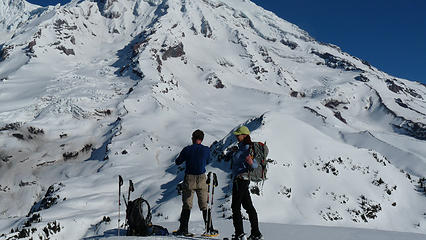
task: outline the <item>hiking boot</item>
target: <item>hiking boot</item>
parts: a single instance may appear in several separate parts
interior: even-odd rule
[[[217,237],[219,235],[219,231],[215,229],[210,229],[209,232],[206,232],[202,234],[202,236],[209,237]]]
[[[190,210],[184,209],[182,209],[180,220],[180,226],[178,230],[173,232],[173,235],[186,236],[193,236],[193,234],[189,233],[188,230],[188,224],[190,216]]]
[[[211,221],[210,226],[208,226],[207,219],[208,212],[207,210],[203,210],[202,213],[205,225],[206,226],[207,226],[207,231],[203,234],[203,236],[214,237],[218,236],[219,232],[218,230],[213,228],[213,224]]]
[[[246,239],[249,240],[263,240],[263,236],[260,232],[259,234],[252,234]]]
[[[176,236],[181,236],[192,237],[195,235],[193,234],[188,232],[188,230],[186,230],[178,229],[177,231],[173,231],[172,234]]]
[[[232,240],[247,240],[247,239],[244,233],[243,233],[239,235],[238,236],[234,234],[232,237]]]

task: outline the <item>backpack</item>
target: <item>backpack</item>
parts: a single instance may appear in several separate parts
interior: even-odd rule
[[[257,161],[258,165],[258,167],[250,170],[248,174],[249,179],[254,182],[260,182],[266,180],[267,166],[269,160],[267,160],[267,156],[269,152],[269,150],[266,144],[267,143],[258,142],[254,142],[250,145],[249,152],[250,150],[250,155],[253,156],[254,161]]]
[[[163,227],[157,225],[153,225],[151,221],[152,216],[151,213],[151,209],[149,203],[141,197],[127,203],[126,216],[128,227],[127,236],[142,236],[159,235],[163,236],[166,235],[170,235],[167,229]],[[146,212],[144,215],[144,205],[146,205]]]

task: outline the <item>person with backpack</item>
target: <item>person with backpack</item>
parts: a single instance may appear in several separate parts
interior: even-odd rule
[[[194,235],[188,232],[188,227],[194,192],[197,194],[199,208],[202,212],[205,223],[207,222],[207,205],[208,187],[206,181],[207,180],[205,172],[206,172],[205,166],[209,162],[210,156],[210,148],[201,144],[205,135],[201,130],[197,130],[192,133],[192,145],[186,146],[180,153],[178,157],[175,161],[176,165],[181,165],[184,161],[186,164],[185,175],[182,190],[182,200],[183,204],[180,219],[180,225],[178,230],[172,233],[176,235],[190,236]],[[210,225],[213,230],[217,232],[217,230],[214,230],[212,225]]]
[[[264,239],[259,229],[257,212],[253,205],[249,190],[250,178],[250,171],[257,168],[258,164],[250,153],[254,143],[251,141],[249,129],[245,126],[241,126],[233,133],[236,137],[238,141],[238,148],[233,148],[232,167],[233,184],[232,191],[232,201],[231,205],[233,216],[233,224],[235,229],[235,233],[232,239],[235,240],[245,239],[245,235],[243,227],[243,221],[241,213],[241,205],[245,209],[249,216],[251,227],[251,234],[248,238],[248,240],[255,240]]]

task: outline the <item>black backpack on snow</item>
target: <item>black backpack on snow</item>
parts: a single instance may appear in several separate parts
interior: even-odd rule
[[[151,213],[151,209],[149,203],[141,197],[128,202],[126,212],[126,218],[128,226],[127,235],[130,236],[142,236],[159,235],[163,236],[166,235],[170,235],[167,229],[163,227],[157,225],[153,225],[151,221],[152,216]]]

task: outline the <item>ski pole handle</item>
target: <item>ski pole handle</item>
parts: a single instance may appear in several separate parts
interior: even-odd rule
[[[218,186],[218,182],[216,173],[213,173],[213,186],[216,187]]]
[[[210,184],[211,180],[211,176],[212,172],[210,172],[207,174],[207,178],[206,183],[209,184]]]
[[[128,201],[130,201],[130,193],[134,191],[134,186],[132,180],[129,180],[129,188],[128,197]]]
[[[120,210],[121,202],[121,187],[123,184],[123,179],[121,175],[119,175],[119,195],[118,193],[119,198],[118,215],[118,229],[117,233],[119,237],[120,235],[120,223],[121,219],[120,212],[121,208]]]

